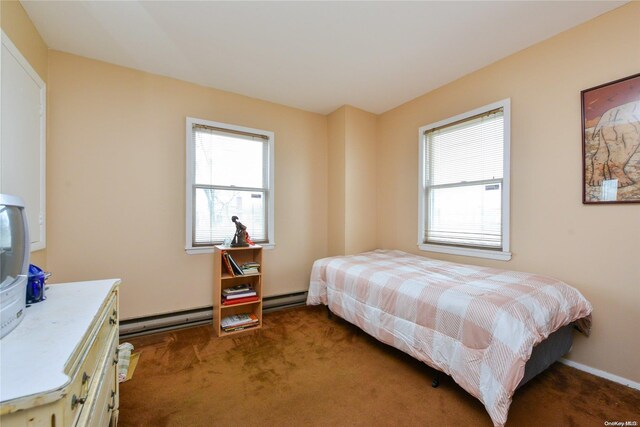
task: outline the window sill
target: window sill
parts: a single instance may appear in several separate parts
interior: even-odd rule
[[[420,250],[454,255],[458,255],[490,259],[504,261],[509,261],[512,256],[511,252],[506,252],[471,248],[453,247],[419,243],[418,247]]]
[[[197,248],[186,248],[185,251],[188,255],[205,254],[210,254],[214,252],[214,251],[213,247],[199,247]],[[266,250],[270,250],[275,248],[275,243],[259,243],[258,245],[264,249]]]

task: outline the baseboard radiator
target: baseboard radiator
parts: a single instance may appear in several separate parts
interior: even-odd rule
[[[307,293],[305,290],[304,292],[300,292],[281,295],[275,296],[265,297],[263,300],[263,313],[266,313],[283,309],[295,307],[300,306],[305,306],[307,298]]]
[[[211,306],[197,309],[188,310],[157,315],[124,320],[120,322],[120,338],[123,339],[131,337],[167,331],[177,329],[207,324],[212,322],[213,312]],[[263,298],[263,313],[266,313],[289,308],[306,305],[307,291],[287,294],[267,297]]]

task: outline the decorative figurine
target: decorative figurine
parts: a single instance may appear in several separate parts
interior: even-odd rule
[[[246,231],[246,227],[239,221],[237,216],[232,216],[231,220],[235,223],[236,227],[236,232],[230,246],[233,247],[246,247],[250,245],[247,242],[248,234]]]

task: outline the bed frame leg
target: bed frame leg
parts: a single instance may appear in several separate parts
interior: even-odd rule
[[[331,320],[333,318],[333,314],[327,305],[326,309],[327,307],[327,318]]]
[[[432,382],[432,386],[433,388],[437,388],[439,386],[440,380],[440,374],[441,373],[437,372],[435,377],[433,381]]]

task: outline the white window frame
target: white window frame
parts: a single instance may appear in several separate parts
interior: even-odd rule
[[[218,128],[225,130],[262,135],[268,138],[267,145],[268,149],[267,178],[268,185],[267,210],[267,235],[270,241],[260,243],[260,246],[266,249],[271,249],[275,247],[275,238],[274,201],[275,197],[274,178],[275,153],[274,149],[275,143],[275,136],[274,132],[259,129],[255,129],[242,126],[206,120],[187,116],[186,121],[186,208],[185,249],[188,254],[192,254],[213,253],[213,246],[193,246],[193,190],[195,174],[194,168],[195,164],[193,156],[194,150],[193,125],[195,124]]]
[[[419,128],[419,174],[418,197],[418,241],[417,245],[420,250],[441,253],[507,261],[511,259],[509,230],[510,218],[510,98],[503,100],[468,111],[459,115],[424,126]],[[486,249],[459,247],[424,243],[427,216],[425,179],[424,178],[426,167],[424,163],[426,140],[425,132],[429,130],[473,117],[499,108],[503,109],[504,131],[503,162],[502,203],[502,239],[503,243],[501,251]]]

